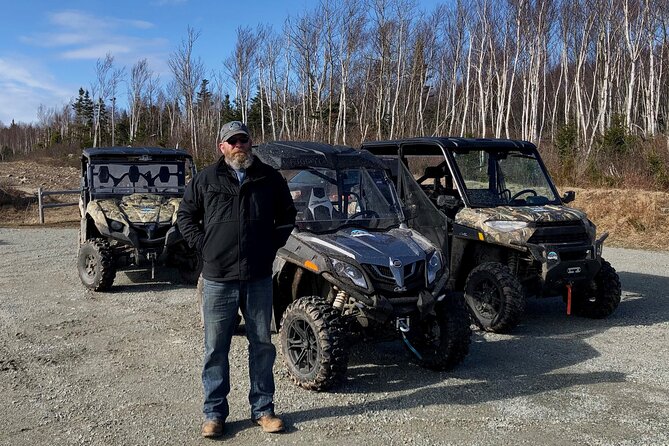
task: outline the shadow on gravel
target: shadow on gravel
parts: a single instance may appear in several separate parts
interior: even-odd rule
[[[559,297],[542,299],[528,299],[524,320],[521,324],[512,334],[532,336],[537,334],[544,335],[570,335],[589,336],[596,333],[601,333],[613,327],[652,325],[669,321],[669,299],[664,291],[669,289],[669,277],[650,275],[637,273],[619,272],[623,293],[621,302],[615,312],[606,318],[602,319],[591,319],[582,317],[566,315],[566,306]]]
[[[612,325],[618,326],[639,325],[652,325],[669,321],[669,299],[666,294],[669,289],[669,277],[658,276],[638,273],[619,272],[623,293],[623,299],[616,312],[609,318]]]
[[[286,421],[292,424],[310,420],[314,420],[331,417],[353,416],[368,413],[372,411],[400,411],[418,407],[423,407],[435,405],[471,405],[494,401],[498,401],[572,387],[604,383],[625,382],[625,374],[617,372],[590,372],[588,373],[565,373],[536,376],[517,377],[510,379],[498,379],[490,381],[443,387],[424,387],[407,394],[396,397],[342,407],[326,407],[293,412],[284,414]]]
[[[154,292],[158,292],[174,290],[186,288],[192,288],[195,294],[195,290],[194,286],[180,283],[164,282],[151,282],[149,283],[144,283],[126,284],[118,285],[114,284],[110,290],[103,292],[106,294],[138,293]]]
[[[598,333],[600,329],[586,329],[584,324],[572,324],[567,320],[561,320],[561,325],[567,325],[556,334],[554,329],[550,333],[542,332],[542,324],[533,321],[518,328],[517,333],[510,335],[492,335],[474,332],[469,354],[463,363],[450,372],[439,373],[423,369],[411,363],[411,358],[399,342],[356,346],[352,352],[347,382],[335,391],[343,393],[357,393],[407,391],[433,385],[439,387],[444,384],[450,393],[449,379],[477,380],[481,382],[464,386],[468,396],[461,401],[442,401],[446,403],[467,404],[531,394],[560,388],[565,386],[605,381],[622,381],[625,375],[618,373],[571,374],[555,372],[600,356],[599,352],[586,342],[587,338]],[[518,385],[504,385],[495,391],[487,390],[478,396],[474,389],[492,387],[503,381],[516,381]],[[547,319],[557,320],[558,316]]]
[[[377,396],[369,402],[342,407],[330,407],[306,410],[285,414],[290,423],[322,418],[357,415],[377,410],[400,410],[424,406],[448,404],[467,405],[498,401],[580,386],[623,382],[627,379],[624,373],[611,371],[569,372],[569,368],[600,356],[600,352],[587,342],[588,338],[602,334],[613,327],[656,324],[669,321],[669,306],[663,292],[669,288],[669,278],[624,272],[619,274],[623,285],[623,299],[616,312],[607,319],[596,320],[566,315],[565,305],[560,298],[534,299],[528,301],[524,320],[511,335],[497,335],[474,331],[468,357],[452,372],[437,373],[422,369],[412,364],[400,341],[355,346],[352,350],[347,382],[335,389],[336,393],[368,394]],[[401,396],[374,400],[385,393],[403,392]]]
[[[122,270],[117,272],[115,281],[110,290],[104,292],[109,294],[128,293],[157,292],[186,288],[191,288],[195,295],[195,285],[186,283],[181,279],[179,271],[175,268],[161,266],[156,268],[153,279],[150,269],[140,269]]]
[[[532,338],[526,337],[505,339],[489,343],[476,334],[470,357],[453,373],[435,373],[404,363],[398,363],[397,357],[401,349],[391,349],[385,354],[378,355],[369,351],[364,352],[372,362],[361,365],[351,364],[348,381],[334,391],[341,393],[357,393],[375,395],[370,401],[346,406],[328,407],[303,410],[283,414],[289,424],[331,417],[342,417],[360,415],[375,411],[398,411],[435,405],[473,405],[504,400],[574,387],[625,381],[625,373],[607,371],[579,373],[561,372],[556,374],[555,370],[584,361],[599,354],[580,339],[555,339],[541,336]],[[385,392],[392,393],[402,391],[400,396],[376,399]]]

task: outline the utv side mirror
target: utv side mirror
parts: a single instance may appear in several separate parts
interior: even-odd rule
[[[109,182],[110,176],[109,171],[107,166],[101,166],[98,173],[98,179],[101,184],[105,184]]]
[[[561,198],[562,202],[566,204],[571,202],[574,201],[575,197],[575,192],[573,191],[567,191]]]
[[[456,197],[449,195],[439,195],[437,198],[437,207],[445,207],[449,209],[454,209],[461,205],[461,201]]]

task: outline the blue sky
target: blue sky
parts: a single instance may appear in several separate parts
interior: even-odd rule
[[[59,109],[75,97],[80,87],[90,90],[95,77],[96,62],[110,52],[114,57],[116,69],[125,66],[128,71],[139,59],[147,58],[150,68],[165,81],[171,77],[166,61],[187,35],[188,26],[201,33],[194,47],[195,57],[201,57],[207,70],[220,70],[224,59],[230,54],[235,41],[236,29],[241,26],[255,27],[262,23],[272,24],[275,30],[280,30],[287,16],[296,16],[317,6],[316,0],[249,0],[245,2],[192,0],[90,0],[84,1],[14,0],[3,2],[0,23],[0,122],[8,126],[12,121],[28,123],[37,121],[37,110],[40,104]],[[418,3],[435,4],[436,0],[426,0]]]

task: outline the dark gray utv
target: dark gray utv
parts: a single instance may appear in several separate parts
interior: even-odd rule
[[[475,323],[487,331],[502,333],[513,329],[522,318],[526,296],[562,296],[567,304],[567,312],[593,318],[603,318],[612,313],[621,301],[621,285],[615,269],[601,257],[606,232],[596,238],[596,228],[583,212],[564,205],[575,199],[572,191],[560,197],[535,146],[524,141],[488,139],[438,138],[434,137],[364,143],[362,147],[385,159],[391,171],[409,171],[408,181],[419,183],[423,193],[450,221],[449,228],[450,288],[463,291]]]
[[[83,285],[91,290],[106,291],[112,286],[118,269],[151,267],[152,278],[158,265],[169,265],[178,267],[182,278],[189,283],[196,283],[202,265],[199,258],[182,237],[176,224],[176,213],[183,195],[187,180],[195,174],[195,166],[190,155],[180,150],[150,147],[134,148],[128,147],[86,148],[81,157],[81,193],[79,203],[81,218],[77,269]]]
[[[287,181],[297,209],[296,227],[285,246],[279,250],[274,265],[274,288],[275,323],[281,315],[279,335],[283,360],[294,382],[305,389],[324,390],[341,381],[346,373],[351,343],[400,338],[418,365],[435,370],[447,370],[461,362],[468,352],[471,331],[468,316],[461,296],[448,293],[443,289],[449,273],[441,252],[442,246],[432,242],[415,229],[407,227],[395,190],[382,162],[367,152],[346,147],[304,142],[275,142],[255,147],[255,153],[260,159],[278,169]],[[443,221],[431,222],[443,232]]]

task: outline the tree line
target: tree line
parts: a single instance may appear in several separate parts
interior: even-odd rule
[[[257,142],[282,139],[311,140],[355,146],[364,140],[428,135],[526,139],[538,144],[555,175],[568,182],[585,180],[614,186],[636,181],[653,187],[669,187],[667,125],[669,82],[667,75],[669,0],[459,0],[424,11],[412,0],[322,0],[318,6],[287,19],[280,30],[267,25],[237,28],[234,48],[219,67],[206,67],[196,53],[200,31],[190,28],[167,62],[171,72],[170,79],[161,80],[144,59],[129,68],[117,66],[111,53],[96,63],[96,76],[89,89],[82,88],[73,102],[58,109],[39,108],[37,125],[13,124],[0,126],[2,157],[57,147],[154,144],[189,149],[199,160],[213,157],[217,128],[231,118],[248,122]],[[125,93],[127,108],[116,106],[117,96]]]

